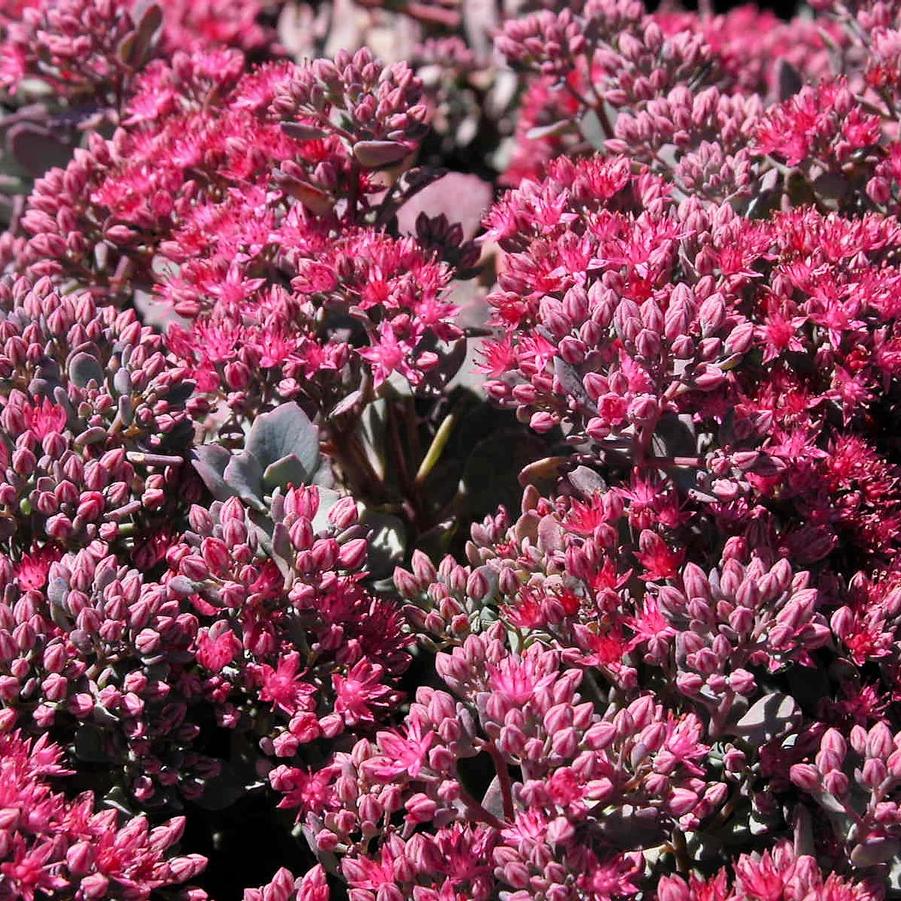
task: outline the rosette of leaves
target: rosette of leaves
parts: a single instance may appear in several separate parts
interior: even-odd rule
[[[273,527],[272,507],[273,500],[283,495],[290,486],[298,487],[328,480],[328,471],[321,465],[319,429],[296,403],[290,401],[256,417],[246,436],[243,449],[235,453],[220,444],[206,444],[195,449],[193,465],[215,499],[222,501],[237,496],[248,506],[262,546],[279,562],[280,556],[272,545]],[[330,487],[319,486],[320,504],[316,522],[325,524],[329,511],[340,498],[340,494]]]
[[[244,449],[234,454],[222,445],[210,444],[196,448],[194,466],[216,500],[238,497],[258,513],[265,514],[269,508],[267,503],[276,489],[311,484],[320,468],[319,430],[296,403],[290,402],[258,416],[247,434]]]

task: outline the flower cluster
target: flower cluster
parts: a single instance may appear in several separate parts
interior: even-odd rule
[[[3,344],[0,360],[3,382],[2,432],[0,436],[0,537],[20,551],[84,546],[95,539],[131,541],[139,530],[150,529],[171,511],[172,497],[185,483],[186,453],[193,435],[191,416],[203,414],[204,401],[191,398],[194,388],[185,371],[166,355],[161,337],[130,313],[96,305],[88,293],[61,295],[46,277],[33,284],[26,278],[0,284],[0,322]],[[30,577],[41,588],[44,578]]]
[[[376,388],[396,371],[414,387],[424,383],[441,360],[434,341],[452,342],[462,335],[454,323],[455,308],[444,293],[451,276],[447,267],[411,238],[393,239],[371,229],[353,229],[337,239],[326,234],[311,236],[301,252],[292,254],[296,273],[289,288],[244,278],[235,265],[223,273],[224,248],[214,247],[211,260],[193,258],[182,267],[177,283],[165,286],[170,295],[192,298],[174,306],[181,311],[198,299],[214,298],[212,308],[196,318],[191,329],[171,329],[169,347],[184,361],[203,390],[227,399],[228,405],[243,413],[272,403],[273,399],[291,400],[303,396],[313,399],[320,410],[331,410],[358,386],[365,372]],[[295,221],[271,229],[268,240],[247,261],[247,269],[279,253],[291,253],[285,239],[297,235]],[[216,240],[230,243],[232,239],[223,229]],[[246,219],[236,215],[235,223],[248,224]]]
[[[253,54],[276,53],[275,30],[265,23],[264,7],[255,0],[236,2],[163,0],[162,4],[127,0],[11,0],[0,5],[0,158],[4,174],[0,178],[0,222],[17,223],[24,197],[32,188],[34,179],[56,165],[64,165],[82,143],[85,134],[113,128],[122,121],[124,106],[141,71],[154,59],[174,52],[236,47]]]
[[[389,236],[379,224],[418,182],[395,180],[386,197],[383,170],[397,167],[413,153],[425,119],[419,83],[405,66],[384,67],[367,52],[299,66],[274,63],[238,78],[240,58],[219,51],[176,57],[171,66],[151,66],[142,77],[127,110],[132,127],[120,130],[111,142],[93,141],[89,154],[78,155],[65,171],[54,170],[38,184],[22,223],[33,235],[24,254],[36,256],[30,271],[58,278],[72,274],[87,280],[96,294],[116,299],[136,285],[156,282],[154,302],[191,321],[189,328],[172,328],[168,344],[203,390],[244,417],[300,395],[326,413],[366,382],[377,387],[395,372],[416,388],[428,381],[452,343],[462,336],[446,291],[455,271],[442,257],[456,263],[469,258],[460,234],[430,230],[425,238]]]
[[[633,176],[625,159],[615,157],[573,161],[563,158],[553,162],[545,181],[524,183],[490,211],[487,235],[507,252],[497,291],[488,298],[495,311],[494,322],[509,330],[503,339],[488,344],[484,369],[494,377],[487,386],[492,398],[515,404],[537,430],[550,429],[569,418],[576,432],[599,442],[632,428],[648,436],[662,414],[682,412],[682,399],[716,392],[726,382],[726,373],[749,348],[754,327],[734,308],[757,275],[755,267],[767,251],[765,230],[736,216],[727,205],[714,211],[690,203],[677,208],[664,184],[650,175]],[[528,380],[523,386],[509,384],[509,376],[520,371]]]
[[[587,2],[559,12],[544,10],[507,22],[495,45],[511,64],[532,73],[518,128],[519,138],[508,181],[539,173],[550,157],[587,144],[630,155],[674,177],[679,185],[701,166],[707,176],[686,184],[689,193],[714,192],[721,198],[744,188],[751,154],[746,148],[752,126],[767,100],[779,97],[783,83],[804,78],[819,79],[829,75],[827,43],[839,40],[840,29],[821,32],[799,19],[787,24],[745,6],[721,17],[700,19],[681,13],[646,14],[638,2]],[[724,179],[730,190],[716,182]]]
[[[72,742],[76,758],[123,768],[138,799],[151,799],[161,786],[194,797],[200,794],[205,777],[216,774],[217,764],[192,751],[191,746],[199,731],[197,724],[186,718],[192,693],[189,652],[197,632],[197,623],[163,585],[144,581],[141,575],[95,545],[51,563],[44,571],[46,588],[8,560],[3,561],[4,608],[2,677],[4,706],[17,715],[20,724]]]
[[[658,898],[662,901],[748,901],[767,898],[796,898],[805,901],[826,898],[836,901],[875,901],[883,895],[877,885],[848,880],[833,873],[824,875],[813,856],[798,853],[785,841],[770,852],[742,855],[736,864],[736,875],[733,882],[723,870],[707,880],[693,876],[687,880],[679,876],[666,877],[661,880]]]
[[[0,803],[4,812],[0,838],[3,862],[0,866],[0,898],[31,900],[43,897],[66,897],[92,899],[111,897],[149,899],[156,890],[181,884],[194,878],[203,868],[204,860],[197,855],[175,857],[168,853],[184,832],[185,822],[183,816],[152,828],[146,817],[137,816],[123,822],[115,810],[99,810],[90,791],[70,800],[53,787],[51,780],[68,774],[63,761],[61,749],[43,739],[29,741],[16,732],[0,734]],[[184,894],[193,899],[206,898],[204,891],[192,890]]]
[[[676,820],[687,827],[707,817],[723,801],[726,786],[708,786],[697,763],[706,752],[699,723],[691,717],[673,718],[649,695],[601,718],[580,695],[577,670],[562,670],[560,654],[535,647],[519,655],[504,647],[503,630],[495,627],[484,636],[472,636],[451,654],[438,656],[438,670],[451,691],[420,689],[401,730],[378,733],[375,742],[360,741],[351,753],[336,757],[333,807],[322,820],[315,839],[321,848],[344,850],[343,872],[355,898],[372,899],[383,886],[392,885],[396,897],[435,897],[425,887],[457,897],[489,898],[504,890],[511,898],[624,896],[641,870],[641,854],[623,853],[620,831],[631,814],[636,830],[648,836]],[[482,799],[473,796],[462,773],[465,763],[481,755],[489,759],[498,773]],[[310,796],[294,789],[304,774],[275,771],[272,783],[289,787],[285,802],[308,807]],[[437,825],[434,836],[416,829],[430,821]],[[511,781],[509,766],[522,770],[522,781]]]
[[[890,559],[898,499],[895,466],[876,452],[872,419],[865,411],[877,404],[877,392],[897,377],[898,318],[893,296],[899,275],[891,254],[899,233],[894,219],[872,214],[856,221],[805,210],[776,215],[765,223],[740,217],[727,205],[675,204],[667,185],[651,175],[631,176],[625,159],[554,160],[544,181],[526,181],[491,210],[488,233],[506,252],[504,270],[489,301],[506,336],[486,344],[483,367],[490,396],[513,407],[539,431],[564,425],[569,442],[590,444],[612,462],[652,472],[674,467],[698,472],[692,496],[707,498],[729,523],[775,499],[796,505],[810,560],[826,555],[839,535],[868,553]]]
[[[838,730],[830,729],[823,735],[818,752],[811,763],[792,765],[790,772],[791,781],[803,791],[809,792],[836,820],[836,827],[844,839],[851,860],[860,867],[895,858],[898,851],[899,789],[901,782],[901,736],[893,736],[886,722],[878,722],[868,730],[860,726],[852,727],[848,742]],[[852,784],[844,770],[850,749],[858,765],[852,772],[858,792],[851,792]]]
[[[79,93],[90,95],[101,90],[115,94],[122,91],[130,70],[142,62],[141,57],[151,49],[154,33],[160,27],[160,8],[153,6],[136,22],[129,9],[109,0],[69,0],[61,3],[42,2],[18,4],[21,8],[15,17],[0,14],[3,43],[3,64],[0,73],[0,88],[14,94],[23,89],[27,79],[38,79],[47,83],[60,93],[75,98]]]
[[[329,901],[330,895],[324,869],[318,864],[301,878],[295,879],[289,870],[282,868],[277,872],[270,883],[257,889],[247,889],[244,893],[244,901]]]
[[[217,703],[219,720],[235,726],[244,704],[266,702],[278,721],[274,735],[264,738],[264,747],[278,757],[291,757],[302,744],[333,738],[349,729],[368,728],[388,714],[399,698],[394,682],[409,663],[399,610],[389,600],[375,597],[361,584],[368,552],[367,530],[359,524],[356,505],[349,496],[337,501],[315,488],[301,488],[273,500],[271,552],[260,559],[258,528],[239,499],[213,503],[211,509],[191,508],[191,530],[166,554],[173,576],[168,582],[169,591],[185,592],[203,619],[193,645],[204,681],[201,689]]]
[[[0,34],[3,62],[0,71],[0,88],[13,94],[34,89],[29,80],[43,81],[72,103],[94,95],[94,100],[108,92],[121,101],[129,77],[145,63],[162,39],[162,50],[169,52],[207,47],[234,46],[252,52],[272,40],[258,22],[263,6],[255,0],[230,3],[212,0],[189,4],[179,0],[163,0],[159,3],[116,2],[112,0],[27,0],[23,2],[7,2],[0,9]]]
[[[347,730],[368,729],[397,702],[396,678],[409,663],[397,608],[388,600],[373,597],[359,583],[368,545],[352,499],[334,500],[327,510],[316,488],[304,488],[273,499],[274,542],[261,557],[257,527],[238,498],[190,510],[190,529],[164,553],[168,570],[161,582],[150,581],[106,551],[101,541],[61,558],[33,555],[17,563],[3,559],[2,700],[21,722],[71,741],[78,757],[122,768],[137,799],[158,803],[170,794],[199,798],[219,774],[219,763],[203,752],[202,721],[211,716],[223,728],[254,735],[268,754],[291,757],[300,745],[335,737]],[[271,725],[250,715],[261,706],[272,710]]]

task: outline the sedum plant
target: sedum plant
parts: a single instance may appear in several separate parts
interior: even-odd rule
[[[901,896],[901,451],[899,444],[901,12],[890,3],[818,0],[785,21],[753,8],[649,11],[636,0],[480,4],[439,2],[138,3],[127,0],[0,1],[0,187],[5,195],[0,252],[0,899],[231,899],[250,901],[878,901]]]

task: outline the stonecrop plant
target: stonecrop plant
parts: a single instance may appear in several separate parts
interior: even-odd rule
[[[787,19],[750,6],[692,11],[625,0],[468,3],[428,0],[0,0],[0,901],[230,901],[882,901],[901,897],[901,5],[893,0],[814,0]]]

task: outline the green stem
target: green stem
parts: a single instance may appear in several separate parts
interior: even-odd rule
[[[426,480],[438,462],[447,444],[454,426],[457,420],[457,414],[451,413],[444,418],[437,431],[415,476],[415,485],[420,485]]]

